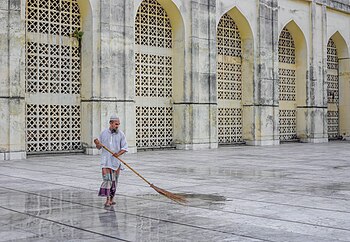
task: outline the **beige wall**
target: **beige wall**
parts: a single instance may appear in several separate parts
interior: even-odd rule
[[[244,110],[244,125],[243,136],[247,143],[253,145],[268,145],[279,144],[278,133],[278,103],[277,82],[278,60],[276,50],[279,34],[285,25],[290,30],[296,43],[298,68],[297,75],[298,135],[301,140],[307,142],[327,142],[326,81],[326,51],[327,41],[333,36],[337,46],[340,59],[340,127],[342,135],[350,136],[350,63],[349,59],[350,17],[347,5],[343,5],[338,10],[319,3],[321,1],[269,0],[219,0],[213,1],[159,0],[170,17],[174,36],[174,138],[177,148],[188,149],[217,148],[216,42],[216,28],[221,16],[228,12],[235,21],[242,35],[243,52]],[[81,103],[82,115],[82,141],[88,154],[97,154],[92,141],[108,123],[108,115],[116,113],[122,118],[122,128],[127,135],[132,152],[136,152],[135,126],[134,61],[134,19],[141,0],[102,2],[98,0],[80,1],[84,35],[82,45]],[[24,87],[25,1],[14,0],[10,6],[4,3],[0,5],[1,24],[0,31],[2,73],[8,73],[0,78],[0,128],[0,160],[9,159],[25,158],[25,129],[24,125],[25,113]],[[7,28],[7,18],[11,21],[11,28]]]

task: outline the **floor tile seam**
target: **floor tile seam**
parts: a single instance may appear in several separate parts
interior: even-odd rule
[[[156,202],[169,204],[178,205],[180,206],[178,203],[175,203],[169,200],[161,201],[147,198],[143,197],[127,195],[119,193],[115,195],[129,198],[137,200],[146,200]],[[15,191],[19,193],[25,193],[48,198],[53,198],[57,200],[61,200],[62,199],[47,196],[43,195],[33,192],[24,191],[16,189],[0,186],[0,188],[12,191]],[[96,191],[91,189],[86,188],[71,186],[66,186],[69,187],[71,187],[77,189],[85,190],[91,192]],[[67,187],[62,185],[59,184],[54,184],[62,187]],[[80,203],[69,201],[65,201],[67,202],[76,203],[76,204],[80,204]],[[80,205],[84,205],[88,206],[90,205],[82,204]],[[158,195],[160,194],[155,194]]]
[[[237,201],[241,200],[242,201],[248,201],[252,202],[265,204],[269,205],[273,205],[284,206],[294,208],[305,208],[307,209],[319,211],[319,210],[323,211],[332,212],[345,213],[349,213],[350,215],[350,211],[346,211],[340,210],[330,209],[313,207],[297,205],[290,204],[284,203],[279,203],[267,201],[258,200],[248,199],[233,197],[225,197],[230,201],[237,200]]]
[[[236,214],[251,217],[259,218],[269,220],[285,222],[290,223],[306,225],[314,227],[319,227],[329,229],[331,229],[343,231],[350,232],[350,229],[340,228],[341,227],[329,226],[320,224],[316,224],[305,222],[293,220],[283,219],[277,218],[273,218],[265,216],[251,214],[239,212],[230,211],[224,210],[226,211],[221,210],[211,209],[212,210],[225,213]],[[193,208],[206,209],[198,206],[189,206]]]
[[[266,176],[262,176],[257,179],[259,179],[263,178],[264,179],[282,179],[287,181],[290,180],[294,180],[311,181],[315,181],[315,180],[311,178],[307,178],[291,177],[284,177]],[[248,178],[246,179],[241,179],[241,178],[237,176],[236,178],[242,180],[252,180],[249,178],[254,178],[257,176],[251,175],[245,175],[244,177]],[[207,175],[204,173],[202,174],[196,174],[198,175],[194,177],[194,176],[191,178],[201,178],[205,175]],[[164,171],[162,171],[162,174],[166,173],[167,174],[175,174],[170,172]],[[222,177],[218,178],[213,178],[216,179],[222,179]],[[183,175],[183,177],[189,177],[184,175]],[[227,176],[222,176],[225,177],[229,177]],[[219,173],[218,175],[220,175]],[[315,175],[316,177],[316,174]],[[202,176],[199,176],[200,175]]]
[[[66,187],[78,189],[90,191],[95,191],[95,190],[78,186],[66,185],[64,184],[51,182],[45,181],[48,184],[50,184],[63,187],[65,188]],[[43,181],[37,180],[36,180],[28,178],[18,177],[2,174],[0,174],[1,175],[10,177],[16,179],[20,179],[32,181],[40,183],[41,182]],[[132,185],[130,186],[143,187],[148,187],[150,186],[144,185],[137,185],[129,184]],[[130,185],[128,184],[127,184],[123,183],[126,185]]]
[[[50,172],[44,171],[40,171],[34,170],[27,168],[21,168],[21,170],[25,170],[34,172],[38,172],[40,173],[44,172],[47,174],[53,174],[63,176],[74,177],[78,177],[75,175],[66,175],[62,173]],[[293,180],[312,181],[314,181],[314,179],[304,179],[296,178],[287,178],[288,181],[288,179]],[[95,180],[95,179],[83,176],[80,177],[80,179]],[[176,181],[179,179],[168,179],[166,180],[170,182],[172,181]],[[249,179],[243,179],[245,180],[249,180],[250,182],[257,183],[261,183],[259,182],[252,181]],[[272,182],[268,182],[268,184],[275,184],[275,183],[271,181]],[[200,177],[191,177],[196,180],[196,178],[202,178]],[[268,177],[264,177],[264,179],[271,179]],[[342,189],[338,189],[337,191],[342,191]],[[162,173],[166,173],[168,174],[170,173],[164,172]],[[6,166],[6,167],[11,168],[13,167],[10,167]],[[129,184],[132,185],[137,185],[135,184]],[[292,187],[293,187],[293,185],[289,186]],[[255,176],[251,176],[249,177],[253,177]],[[170,174],[172,174],[171,172]],[[198,185],[200,185],[199,183]]]
[[[123,185],[139,187],[139,188],[150,187],[150,186],[145,183],[135,184],[137,183],[129,183],[121,181],[118,181],[118,184]],[[69,187],[85,190],[92,191],[91,189],[82,187],[79,186],[79,187],[68,185],[63,184],[61,183],[57,183],[46,181],[45,182],[45,183],[50,184],[57,185],[55,186]],[[30,178],[15,176],[14,176],[3,174],[0,173],[0,176],[4,176],[13,178],[14,179],[20,179],[32,181],[37,182],[44,182],[40,180],[35,180]],[[90,178],[79,178],[93,181],[97,181],[97,180]],[[101,183],[101,180],[98,180],[97,184]],[[151,184],[157,185],[159,185],[155,183],[153,183]],[[96,185],[97,188],[100,185]],[[175,189],[176,187],[175,188],[173,187],[172,189]],[[72,177],[74,176],[70,176],[68,177]],[[200,185],[199,183],[198,185]]]
[[[266,180],[264,184],[271,185],[281,185],[281,183],[271,182],[266,182]],[[247,180],[249,182],[254,184],[251,185],[260,184],[261,184],[261,181],[257,181]],[[296,187],[293,185],[286,184],[282,184],[284,188],[282,189],[285,189],[285,187],[292,188]],[[210,184],[217,181],[214,180],[221,180],[220,178],[216,178],[218,179],[213,180],[215,179],[210,180],[210,183],[207,184]],[[331,198],[326,196],[319,196],[309,195],[307,196],[316,197],[320,197]],[[338,198],[336,198],[335,199],[343,200],[350,201],[350,199]],[[246,188],[245,186],[244,190],[248,189],[253,190],[258,190],[255,188]],[[234,183],[233,185],[229,187],[232,187],[240,189],[240,187],[238,186],[234,186]],[[265,191],[274,192],[269,190],[264,190],[262,189],[258,191]],[[309,187],[314,184],[320,184],[318,183],[310,183]],[[344,191],[343,189],[339,189],[336,191]],[[332,199],[334,199],[334,198],[335,197],[331,197]],[[282,192],[278,192],[276,193],[280,193]],[[290,194],[290,192],[287,193]],[[309,184],[304,184],[307,185]],[[314,181],[313,179],[312,181]],[[237,182],[236,183],[237,185]]]
[[[249,217],[253,217],[263,219],[269,220],[278,221],[289,223],[299,224],[306,225],[314,227],[318,227],[337,230],[343,231],[350,232],[350,229],[346,229],[332,226],[328,226],[324,225],[310,223],[292,220],[273,218],[265,216],[251,214],[238,212],[228,211],[219,210],[215,209],[210,209],[197,206],[187,206],[189,207],[202,210],[207,210],[214,211],[222,213],[226,213],[235,214],[241,215]],[[44,197],[49,199],[53,199],[65,202],[79,205],[87,207],[99,208],[101,207],[96,207],[94,206],[81,203],[53,197],[51,197],[30,192],[22,191],[16,189],[12,189],[4,187],[1,187],[10,190],[14,190],[20,193],[26,193],[41,197]],[[160,219],[150,217],[126,212],[116,211],[117,212],[126,214],[134,216],[137,216],[145,218],[154,220],[158,220],[166,222],[181,224],[187,226],[194,226],[174,221],[171,221]],[[221,231],[221,232],[226,233],[230,233],[225,231]],[[136,198],[134,197],[129,196],[134,199]],[[210,230],[209,228],[205,228],[205,229]],[[146,199],[149,200],[153,200],[151,199]]]
[[[281,194],[283,195],[288,194],[295,195],[303,197],[308,197],[319,198],[335,200],[346,201],[350,201],[350,199],[338,198],[323,196],[317,196],[305,194],[292,192],[287,192],[289,193],[276,191],[264,190],[260,190],[255,188],[251,188],[233,187],[231,185],[231,188],[237,189],[241,190],[246,191],[247,189],[251,191],[264,192],[268,193]],[[208,186],[212,188],[216,188],[216,186],[212,186],[209,184]],[[191,186],[192,188],[201,185],[197,185],[195,186]]]
[[[282,166],[277,167],[277,168],[272,164],[263,163],[265,164],[258,167],[264,168],[268,168],[270,167],[276,169],[283,169],[280,171],[290,171],[290,169],[294,169],[299,172],[300,171],[300,167]],[[327,171],[328,170],[326,169],[330,167],[324,167],[323,165],[313,165],[303,164],[302,167],[305,171],[314,170],[316,169],[305,169],[305,166],[314,167],[316,167],[325,168],[321,170],[323,170]],[[66,168],[66,166],[50,165],[46,164],[48,163],[43,164],[38,161],[39,163],[34,165],[51,167],[62,168]],[[258,166],[250,164],[246,164],[243,162],[238,164],[236,162],[235,166],[236,165],[239,167],[243,165],[250,167],[252,169],[256,168]],[[142,167],[148,167],[145,169],[150,169],[159,168],[159,166],[152,165],[148,164],[142,164]],[[87,171],[84,169],[78,168],[76,167],[71,168],[73,169],[77,169]],[[201,165],[206,165],[208,164],[204,163]],[[220,169],[225,169],[225,167],[223,167]],[[133,163],[130,163],[130,165],[133,165]],[[350,166],[344,166],[346,167],[350,167]],[[21,169],[21,167],[19,167],[17,168]],[[199,166],[202,164],[196,164],[199,165]],[[262,168],[261,171],[264,171]],[[230,165],[230,169],[232,168]],[[139,169],[143,169],[145,168],[141,168]],[[14,167],[12,166],[11,166],[9,167]],[[97,166],[95,167],[100,167],[98,166]],[[195,167],[194,167],[192,168],[197,168]]]
[[[21,179],[33,181],[38,182],[44,182],[42,181],[24,177],[14,176],[4,174],[0,173],[0,176],[5,176],[10,177],[14,179]],[[141,185],[133,183],[127,183],[119,181],[118,182],[119,184],[126,185],[134,186],[139,187],[148,187],[148,185]],[[51,184],[63,186],[78,188],[82,188],[83,189],[82,187],[71,186],[62,184],[61,183],[57,183],[46,181],[45,181],[46,183]],[[98,181],[95,179],[91,178],[79,177],[80,179],[84,179],[94,181]],[[75,176],[67,176],[70,177],[77,177]],[[54,174],[58,174],[56,173],[51,173]],[[64,176],[63,174],[59,174],[59,175],[63,175]],[[102,180],[98,180],[99,182]]]
[[[91,189],[80,187],[73,186],[60,184],[60,183],[47,182],[47,183],[63,187],[69,187],[76,188],[89,191],[94,191]],[[324,197],[316,196],[312,196],[305,194],[292,193],[288,193],[288,194],[292,194],[304,197],[306,196],[311,197],[317,197],[330,199],[334,200],[334,198]],[[23,179],[26,180],[30,180],[36,182],[42,182],[36,180],[27,178],[10,176],[11,175],[0,174],[1,175],[10,177],[15,178]],[[144,186],[132,184],[120,183],[122,184],[139,187],[147,187],[149,186]],[[262,191],[270,193],[274,193],[285,194],[287,193],[275,192],[260,190],[259,190],[257,191]],[[131,195],[119,194],[128,197],[133,197],[137,198],[137,196],[129,196]],[[335,199],[344,201],[350,201],[350,200],[344,199]],[[242,188],[236,187],[236,189],[247,190]],[[257,190],[255,189],[249,189],[252,191]],[[231,197],[229,198],[233,198],[235,197]],[[280,204],[283,205],[285,204]],[[210,186],[209,184],[208,186]],[[184,194],[186,194],[185,192]]]
[[[94,190],[86,188],[73,186],[60,184],[58,183],[48,182],[48,183],[59,186],[64,187],[73,187],[71,188],[86,190],[91,192],[94,191]],[[31,180],[35,182],[41,182],[39,181],[27,178],[22,178],[22,177],[19,179],[30,180]],[[121,195],[126,197],[130,197],[139,198],[136,196],[132,196],[118,193]],[[147,187],[149,186],[145,186],[130,184],[126,184],[127,185],[135,186],[140,187]],[[13,176],[7,175],[2,174],[2,175],[10,177],[14,177]],[[271,193],[271,191],[267,191],[265,192]],[[335,210],[337,212],[341,212],[343,211],[339,211]],[[228,197],[231,198],[236,199],[233,197]],[[292,207],[294,205],[288,205]],[[286,205],[284,204],[278,204],[281,205]],[[337,199],[340,200],[344,200],[342,199]],[[243,188],[239,188],[237,189],[241,189]],[[181,194],[185,194],[187,193],[183,193]],[[301,194],[297,194],[298,196]],[[326,197],[322,197],[320,198],[324,198]],[[121,184],[125,184],[125,183],[123,183]],[[284,194],[282,193],[281,193],[279,194]],[[303,195],[301,196],[306,196],[304,195]],[[314,196],[313,196],[311,197],[316,197]],[[264,203],[269,203],[267,202],[266,202]],[[322,210],[322,208],[319,209]],[[15,178],[17,178],[16,176]],[[245,188],[244,190],[246,190]],[[253,188],[252,190],[254,190]],[[260,189],[259,191],[261,191]],[[276,193],[275,191],[274,193]],[[292,194],[294,194],[293,192]],[[327,196],[326,198],[328,198]],[[333,197],[332,199],[334,199]],[[346,201],[348,201],[347,199]],[[258,202],[257,200],[256,202]],[[288,206],[287,204],[286,206]],[[315,209],[317,209],[316,207]],[[333,211],[332,209],[331,211]]]
[[[256,239],[260,241],[268,241],[275,242],[272,240],[268,240],[259,238],[252,236],[241,234],[226,231],[222,231],[217,229],[211,228],[207,228],[202,226],[190,224],[174,221],[163,219],[155,218],[147,216],[135,214],[129,212],[115,211],[110,211],[113,212],[120,213],[133,216],[144,218],[152,220],[161,221],[167,223],[179,225],[187,227],[196,228],[196,229],[226,234],[234,235],[238,237],[250,238],[251,239]],[[84,229],[74,226],[69,225],[53,220],[34,215],[27,213],[14,210],[13,209],[4,207],[0,205],[0,208],[14,212],[44,220],[62,225],[78,229],[84,231],[94,233],[100,235],[104,235],[96,232],[95,232]],[[103,208],[84,204],[70,201],[62,199],[51,197],[40,195],[33,193],[29,193],[31,194],[43,197],[50,199],[53,199],[68,203],[73,203],[82,206],[94,208],[102,209],[106,210]],[[106,236],[111,238],[115,238],[113,236],[109,236],[105,235]],[[128,240],[125,240],[121,239],[121,240],[126,241]],[[24,193],[28,193],[30,192],[26,192]]]
[[[350,199],[337,197],[323,196],[314,195],[302,194],[304,193],[290,192],[284,193],[277,191],[278,192],[274,191],[264,190],[258,190],[261,191],[271,193],[287,194],[298,195],[303,196],[301,197],[306,197],[321,198],[325,198],[335,200],[346,201],[350,201]]]
[[[247,188],[251,191],[255,191],[260,192],[260,191],[270,193],[286,194],[290,194],[299,196],[304,197],[311,197],[327,199],[335,200],[346,201],[350,201],[350,199],[337,198],[331,197],[319,196],[315,196],[306,194],[298,193],[293,193],[289,192],[287,193],[283,192],[279,192],[267,190],[262,190]],[[246,191],[248,189],[246,188],[239,187],[235,187],[233,188],[238,189]],[[212,186],[212,188],[215,188],[217,186]],[[236,198],[234,197],[228,197],[231,198]],[[186,192],[183,193],[186,194]],[[193,187],[195,186],[190,186]],[[216,193],[219,194],[221,193]],[[251,200],[254,201],[256,200]],[[209,184],[208,186],[210,186]],[[263,200],[262,202],[264,202]],[[257,201],[258,203],[258,200]]]
[[[133,242],[128,240],[127,240],[113,236],[112,236],[97,232],[71,225],[57,221],[34,215],[28,213],[22,212],[9,208],[4,207],[0,205],[0,208],[3,209],[13,212],[13,213],[17,213],[28,216],[43,220],[53,223],[68,227],[82,231],[90,233],[97,235],[114,239],[119,239],[117,240],[128,242]]]
[[[316,164],[310,164],[310,166],[317,166],[315,165],[322,167],[324,167],[322,165],[318,165],[318,163]],[[136,163],[134,164],[140,163],[135,160],[134,161],[129,161],[132,163]],[[303,163],[304,168],[306,164],[307,167],[309,164],[307,164]],[[42,161],[37,161],[41,163],[37,165],[40,165],[42,164]],[[240,161],[242,157],[239,157],[239,159]],[[231,155],[230,158],[232,158]],[[279,157],[278,157],[279,159],[281,158]],[[277,161],[276,163],[278,163]],[[203,164],[205,164],[204,162]],[[243,162],[242,164],[244,164]],[[296,164],[298,164],[297,162]],[[45,163],[44,165],[46,165]]]
[[[28,233],[28,231],[22,228],[22,226],[17,226],[16,224],[15,229],[18,230],[19,230],[23,232]],[[10,212],[12,213],[14,212],[10,210],[5,208],[0,205],[0,209],[2,209]],[[40,236],[41,235],[36,232],[30,231],[30,233],[31,233],[36,236]],[[4,226],[13,226],[12,224],[4,223],[6,224],[1,224]],[[1,238],[0,240],[1,242]]]
[[[52,174],[62,176],[70,177],[70,178],[74,177],[75,178],[84,179],[92,181],[97,181],[97,179],[86,177],[80,177],[76,175],[66,175],[62,173],[48,172],[44,172],[47,174]],[[35,181],[40,182],[40,181],[28,178],[17,176],[13,176],[1,173],[0,174],[0,175],[10,177],[17,179],[23,179]],[[120,184],[129,185],[139,187],[143,187],[148,185],[139,185],[134,183],[130,183],[119,181]],[[39,171],[28,169],[23,169],[25,168],[21,169],[24,170],[36,172],[43,173],[43,171]],[[174,179],[170,180],[169,179],[165,180],[171,183],[175,181],[178,181],[178,179]],[[190,184],[194,184],[193,180]],[[202,183],[198,183],[195,185],[199,185]],[[131,170],[127,170],[131,172],[132,172]],[[138,177],[133,178],[134,179]],[[149,180],[148,177],[147,179]],[[58,183],[53,183],[56,184]],[[131,174],[133,173],[129,173]],[[137,178],[136,180],[138,180]],[[98,181],[100,181],[99,179]]]
[[[52,174],[63,176],[74,177],[78,177],[75,175],[66,175],[62,173],[51,172],[45,171],[39,171],[27,168],[17,168],[23,170],[24,170],[41,173]],[[314,181],[314,179],[297,178],[289,177],[283,180],[289,180],[287,179],[294,180],[310,181]],[[253,177],[254,178],[256,176],[244,176],[248,178],[246,179],[240,179],[243,180],[250,180],[249,178]],[[79,177],[82,179],[94,180],[95,179],[84,177]],[[169,180],[169,179],[166,181],[176,181],[179,179],[175,179]],[[13,166],[12,166],[4,166],[2,167],[13,168]],[[168,173],[170,172],[163,171],[163,173],[172,174],[174,173]],[[271,179],[271,177],[262,177],[265,179]],[[267,184],[275,184],[274,182],[270,182]],[[196,178],[200,178],[198,175]],[[259,182],[254,182],[257,183],[261,183]],[[278,179],[280,178],[275,178]],[[273,176],[272,178],[274,178]],[[195,179],[194,177],[193,179]],[[339,191],[341,191],[340,189]],[[129,172],[129,169],[128,170]]]
[[[258,156],[262,153],[259,151],[264,151],[269,152],[264,149],[269,147],[263,147],[262,149],[258,150],[253,150],[259,152],[255,154],[252,154],[249,148],[244,150],[243,149],[239,150],[238,154],[236,149],[235,151],[229,150],[225,150],[221,152],[220,148],[219,148],[214,152],[218,152],[218,154],[222,154],[224,152],[228,154],[226,155],[233,156],[231,155],[238,156],[242,154],[247,154],[249,151],[248,155],[253,157],[254,156]],[[29,156],[28,159],[34,159],[41,160],[45,159],[45,156]],[[275,150],[285,154],[287,152],[285,151],[290,151],[290,149],[277,149]],[[170,152],[171,153],[175,155],[184,156],[182,151],[181,154],[179,150],[174,152]],[[154,153],[154,151],[151,156],[147,154],[143,157],[146,159],[152,159],[152,155],[156,155]],[[212,153],[207,151],[207,156],[214,156],[218,155],[216,153]],[[72,157],[64,156],[57,156],[58,158],[63,159],[68,159]],[[192,153],[189,154],[191,155],[197,155],[199,154],[194,151],[187,151]],[[96,156],[89,156],[89,158],[93,159],[96,157],[96,161],[100,157],[96,155]],[[338,150],[343,151],[343,149],[338,147],[337,145],[333,148],[339,148],[333,151],[335,152]],[[158,155],[162,155],[169,154],[169,152],[170,151],[165,151]],[[140,155],[140,152],[135,154],[130,154],[130,156],[133,156]],[[79,157],[83,156],[87,156],[88,155],[80,154],[75,155]],[[271,154],[272,159],[273,157],[280,158],[275,155]],[[329,154],[329,152],[322,152],[325,154]],[[311,150],[309,151],[315,151],[313,150],[309,149]],[[294,152],[290,152],[291,154]],[[345,145],[344,148],[346,148]],[[329,147],[332,148],[334,147]]]

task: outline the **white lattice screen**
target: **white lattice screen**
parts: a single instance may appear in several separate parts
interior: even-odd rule
[[[70,36],[76,30],[80,30],[80,13],[78,4],[76,0],[27,0],[27,32],[53,35]]]
[[[80,16],[78,4],[76,0],[48,0],[44,1],[36,0],[27,0],[26,43],[26,127],[27,153],[67,151],[72,151],[81,150],[80,111],[80,49],[78,43],[72,36],[74,31],[80,31]]]
[[[76,105],[57,105],[35,104],[27,104],[27,117],[26,121],[27,133],[27,151],[30,152],[58,151],[81,150],[80,133],[80,107]]]
[[[327,112],[328,134],[329,139],[334,139],[339,138],[340,134],[339,133],[339,76],[338,71],[339,65],[337,51],[334,41],[330,39],[327,46],[327,93],[328,99],[327,97],[328,103]]]
[[[280,34],[279,43],[279,108],[279,132],[281,141],[288,141],[297,139],[297,135],[296,128],[297,125],[296,120],[296,67],[295,48],[294,41],[290,33],[287,28],[284,28]]]
[[[243,126],[242,119],[242,72],[241,68],[242,62],[241,57],[242,53],[241,46],[241,39],[239,31],[235,22],[227,13],[221,19],[218,26],[217,35],[217,51],[218,55],[217,60],[217,75],[218,97],[218,140],[219,144],[230,144],[243,142],[242,131]]]
[[[171,102],[173,91],[173,77],[172,40],[172,29],[169,18],[161,5],[156,0],[144,0],[141,4],[138,10],[135,21],[135,81],[136,103],[136,137],[137,147],[142,148],[160,148],[173,146],[173,109]]]

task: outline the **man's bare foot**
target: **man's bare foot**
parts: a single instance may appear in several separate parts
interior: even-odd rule
[[[106,207],[107,207],[111,206],[111,201],[108,199],[107,199],[104,205]]]
[[[112,199],[111,197],[109,201],[110,205],[115,205],[117,203],[113,201],[113,197]]]

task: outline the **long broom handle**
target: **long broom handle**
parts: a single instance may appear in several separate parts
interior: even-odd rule
[[[110,153],[116,158],[119,160],[126,166],[131,170],[138,176],[142,179],[148,184],[151,186],[153,185],[147,180],[131,167],[124,161],[120,158],[113,152],[104,145],[100,143],[101,146]]]

